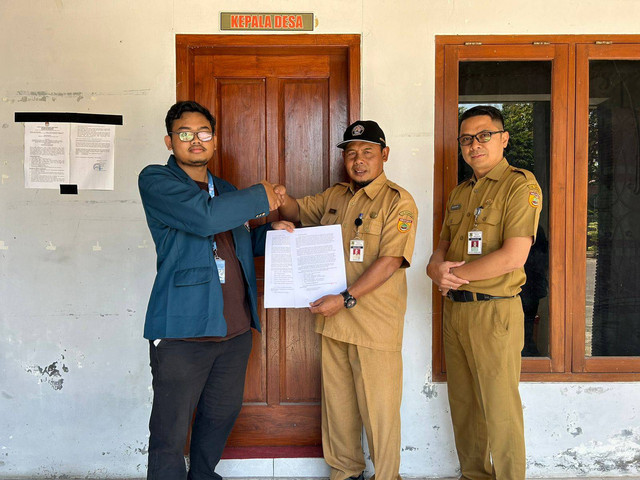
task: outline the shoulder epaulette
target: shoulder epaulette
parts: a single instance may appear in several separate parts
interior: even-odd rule
[[[411,194],[405,189],[394,182],[390,180],[386,179],[386,185],[390,188],[394,190],[399,193],[401,197],[406,196],[412,197],[411,196]]]

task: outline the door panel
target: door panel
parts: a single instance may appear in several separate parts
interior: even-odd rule
[[[359,36],[311,36],[307,35],[267,36],[202,36],[179,35],[177,39],[178,99],[192,98],[208,107],[217,119],[218,146],[209,168],[241,189],[263,180],[286,185],[289,193],[296,197],[317,193],[345,178],[340,153],[335,147],[347,125],[359,117]],[[320,339],[314,332],[314,320],[307,309],[264,309],[262,305],[263,259],[256,259],[259,295],[259,310],[264,334],[253,334],[253,345],[245,386],[244,407],[227,444],[232,447],[320,445]],[[272,214],[251,224],[277,220],[277,213]]]
[[[239,188],[245,188],[258,182],[266,177],[266,150],[264,140],[266,132],[264,104],[265,104],[265,83],[263,79],[221,79],[217,82],[217,98],[219,106],[216,118],[220,120],[216,128],[218,140],[218,153],[223,161],[217,163],[219,175]]]
[[[326,77],[329,71],[329,57],[324,55],[230,55],[213,55],[212,60],[213,70],[212,75],[217,78],[223,78],[231,74],[252,77],[259,77],[264,76],[284,78],[289,77],[297,78]]]
[[[288,309],[286,315],[281,345],[281,362],[284,368],[282,386],[281,402],[303,402],[318,403],[320,398],[320,355],[319,336],[314,333],[312,316],[306,310],[296,309]]]
[[[284,131],[283,140],[285,178],[291,179],[295,178],[296,182],[287,184],[290,194],[296,198],[305,195],[309,192],[320,192],[328,182],[328,176],[329,166],[327,162],[328,157],[327,128],[329,120],[327,108],[328,104],[328,82],[324,79],[310,81],[296,80],[283,80],[281,88],[282,108],[280,116]],[[315,138],[317,141],[308,141]]]

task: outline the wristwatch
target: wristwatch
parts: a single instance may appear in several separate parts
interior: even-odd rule
[[[349,290],[345,290],[340,294],[343,296],[344,300],[344,306],[348,309],[352,308],[357,304],[357,300],[347,291]]]

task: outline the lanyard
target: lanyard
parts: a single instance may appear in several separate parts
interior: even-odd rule
[[[360,238],[359,228],[363,223],[363,213],[360,213],[358,217],[356,218],[354,222],[355,226],[355,238]]]
[[[215,197],[215,191],[213,182],[213,178],[212,174],[208,171],[207,170],[208,178],[208,191],[211,198]],[[217,244],[215,240],[212,241],[212,246],[214,257],[216,261],[221,260],[221,259],[218,255],[217,248]]]
[[[213,178],[212,174],[208,171],[207,170],[208,178],[208,191],[211,198],[213,198],[215,195],[215,191],[213,182]]]
[[[360,238],[360,234],[359,229],[363,222],[363,213],[360,213],[354,222],[355,226],[355,236],[350,242],[350,258],[349,258],[351,262],[363,262],[364,258],[364,252],[365,244],[364,240]]]

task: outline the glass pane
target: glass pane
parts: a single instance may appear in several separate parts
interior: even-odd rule
[[[586,356],[640,356],[640,85],[640,61],[597,60],[589,62],[589,127],[588,180],[586,312]]]
[[[529,170],[534,173],[542,189],[544,200],[536,242],[533,246],[525,266],[527,281],[520,293],[525,314],[525,341],[522,356],[549,356],[549,311],[548,292],[549,278],[548,269],[549,257],[548,190],[550,171],[550,142],[551,80],[552,65],[550,61],[503,61],[499,62],[461,62],[459,70],[459,113],[477,104],[493,105],[501,110],[505,119],[505,128],[509,131],[510,139],[504,154],[512,165]],[[470,177],[472,172],[459,154],[458,165],[459,182]]]

